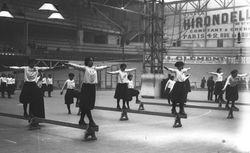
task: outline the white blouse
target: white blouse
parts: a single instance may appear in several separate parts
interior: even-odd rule
[[[10,84],[15,84],[15,78],[11,78],[11,80]]]
[[[136,68],[132,68],[130,69],[126,69],[123,71],[119,70],[110,72],[107,73],[114,74],[118,74],[118,83],[128,83],[128,78],[127,80],[128,73],[126,73],[134,70],[136,70]]]
[[[233,79],[232,75],[229,75],[224,86],[222,90],[225,90],[227,86],[228,85],[232,87],[236,86],[240,80],[241,77],[244,77],[248,75],[246,74],[236,74],[238,75],[234,78]]]
[[[210,72],[212,74],[216,75],[215,83],[216,82],[222,82],[223,80],[223,75],[224,73]]]
[[[84,78],[83,79],[83,83],[92,84],[97,84],[98,80],[97,82],[97,72],[94,67],[87,67],[86,65],[85,69]]]
[[[7,78],[7,84],[10,84],[8,85],[12,84],[12,78]]]
[[[97,76],[97,70],[101,70],[102,69],[107,68],[107,66],[95,66],[89,67],[84,65],[80,65],[72,63],[68,63],[68,65],[81,70],[85,72],[84,74],[83,83],[92,84],[96,84],[98,83]]]
[[[1,77],[0,80],[0,82],[7,83],[7,78],[5,77]]]
[[[38,70],[45,70],[50,68],[48,67],[35,67],[31,68],[27,66],[17,67],[19,66],[10,66],[11,69],[23,69],[24,71],[24,81],[27,82],[35,82],[39,79],[37,79],[39,73]]]
[[[47,78],[47,84],[48,84],[52,85],[53,83],[53,79],[51,78]]]
[[[190,69],[188,68],[184,68],[181,70],[170,68],[168,68],[169,70],[175,73],[175,77],[177,82],[184,82],[187,78],[185,73]]]
[[[134,88],[134,84],[133,80],[129,80],[127,81],[128,85],[128,88],[131,88],[129,89]]]
[[[44,78],[46,77],[42,78],[42,84],[47,84],[46,78]]]
[[[169,79],[167,83],[166,82],[165,91],[168,87],[170,90],[171,91],[173,89],[175,82],[174,80]]]
[[[64,86],[66,84],[67,85],[67,89],[74,89],[75,87],[75,81],[73,80],[68,79],[66,80]]]
[[[118,83],[125,83],[129,81],[127,81],[128,79],[127,80],[128,73],[127,72],[119,70],[118,73]]]

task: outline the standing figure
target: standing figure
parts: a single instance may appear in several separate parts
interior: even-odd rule
[[[186,114],[184,110],[184,104],[186,95],[186,91],[185,80],[190,77],[185,75],[185,73],[192,68],[184,68],[184,63],[181,61],[179,61],[175,63],[175,67],[178,69],[175,69],[164,66],[165,69],[173,73],[175,73],[176,83],[175,83],[173,88],[171,92],[171,100],[173,104],[172,105],[172,114],[176,114],[176,105],[179,104],[179,114],[183,115],[187,115]]]
[[[129,104],[129,100],[130,102],[135,95],[136,98],[136,102],[137,104],[141,102],[139,99],[139,97],[138,97],[140,92],[136,89],[135,89],[133,80],[133,76],[132,74],[128,74],[128,91],[127,104],[127,108],[130,109]]]
[[[46,76],[47,75],[43,74],[42,79],[42,89],[41,87],[43,94],[44,97],[45,95],[45,91],[47,91],[47,81]]]
[[[219,107],[221,107],[221,105],[223,98],[223,90],[222,92],[223,84],[223,76],[222,69],[220,68],[218,68],[216,72],[207,72],[214,75],[216,75],[215,86],[214,92],[215,96],[215,102],[218,102],[219,103]]]
[[[224,86],[222,90],[226,90],[226,98],[227,102],[225,108],[229,109],[230,108],[229,105],[230,100],[232,103],[231,108],[235,110],[239,110],[238,109],[235,105],[235,101],[237,101],[239,96],[238,95],[238,88],[237,84],[238,85],[241,78],[242,77],[244,77],[248,75],[249,74],[238,74],[238,70],[234,69],[236,70],[231,71],[231,75],[229,75]]]
[[[245,77],[246,87],[247,92],[249,89],[249,80],[250,78],[249,77]]]
[[[8,68],[15,69],[20,69],[24,70],[24,83],[19,99],[20,103],[24,104],[23,105],[24,112],[24,116],[27,117],[28,115],[27,110],[27,106],[29,103],[29,115],[31,118],[36,117],[41,118],[45,118],[44,101],[43,96],[37,84],[37,83],[39,72],[37,71],[42,70],[51,69],[48,67],[36,67],[35,64],[35,60],[33,59],[29,59],[28,64],[28,66],[20,66],[22,67],[15,66],[11,66]],[[30,124],[31,127],[37,127],[40,125],[36,122],[33,122],[33,120]]]
[[[10,74],[8,74],[6,86],[6,90],[8,95],[8,98],[11,98],[12,86],[12,75]]]
[[[2,98],[5,98],[5,93],[7,90],[6,91],[7,85],[7,78],[5,73],[2,73],[0,80],[0,86],[1,94]]]
[[[79,97],[79,93],[76,89],[75,91],[75,87],[74,74],[73,73],[69,73],[68,77],[70,78],[66,80],[61,90],[60,94],[62,95],[63,93],[64,88],[66,87],[67,91],[66,89],[66,93],[64,97],[65,102],[66,106],[67,104],[68,114],[72,114],[71,113],[70,105],[74,103],[74,98],[77,98],[78,101]]]
[[[16,83],[14,74],[12,74],[11,77],[11,94],[14,94],[16,86]]]
[[[125,103],[126,103],[128,96],[128,83],[127,79],[128,75],[127,72],[129,72],[135,70],[135,68],[130,69],[126,69],[127,65],[123,63],[123,64],[120,65],[120,70],[109,72],[106,73],[113,74],[118,74],[118,80],[115,92],[114,98],[117,99],[117,109],[121,110],[120,105],[120,99],[124,100],[123,101],[123,107],[121,108],[126,109]]]
[[[171,75],[168,80],[164,89],[165,89],[166,95],[167,95],[168,103],[171,104],[171,92],[173,88],[175,83],[174,78],[175,77]]]
[[[201,81],[201,85],[200,86],[201,88],[205,88],[206,80],[204,76]]]
[[[185,81],[185,96],[184,100],[185,98],[184,104],[186,104],[189,91],[190,93],[191,91],[191,87],[190,83],[189,78],[191,75],[186,74],[186,78],[187,77]]]
[[[70,63],[68,63],[64,64],[79,70],[84,71],[84,76],[82,81],[83,83],[82,84],[80,96],[80,101],[81,117],[79,121],[79,122],[83,121],[85,114],[86,114],[89,120],[89,127],[97,127],[97,126],[94,121],[92,115],[91,110],[94,109],[95,105],[96,93],[96,84],[98,83],[97,76],[97,70],[101,70],[102,69],[107,68],[107,66],[93,66],[93,59],[91,58],[85,58],[85,62],[84,60],[85,65],[81,65]]]
[[[208,93],[208,97],[207,95],[208,100],[212,100],[211,101],[213,100],[213,96],[214,88],[215,83],[213,79],[213,75],[212,77],[211,75],[207,81]]]
[[[53,90],[53,79],[51,74],[49,74],[47,80],[47,85],[48,97],[51,97],[51,93]]]

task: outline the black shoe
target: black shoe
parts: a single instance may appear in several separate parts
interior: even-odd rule
[[[177,114],[176,110],[174,109],[172,109],[171,112],[173,114]]]
[[[93,121],[89,123],[89,126],[92,127],[97,127],[99,125],[95,125],[97,124]]]
[[[86,128],[87,127],[87,123],[85,121],[81,122],[79,120],[79,126],[83,128]]]
[[[136,100],[136,104],[138,104],[142,102],[140,100]]]
[[[224,107],[229,110],[231,108],[227,105]]]
[[[179,114],[182,115],[186,116],[187,114],[186,115],[185,111],[180,111]]]
[[[30,117],[29,116],[25,111],[23,116],[26,118]]]
[[[116,109],[121,110],[121,107],[119,106],[117,106]]]
[[[122,109],[127,109],[126,106],[123,106]]]

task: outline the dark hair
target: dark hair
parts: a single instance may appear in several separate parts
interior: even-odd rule
[[[238,71],[238,70],[235,69],[231,71],[231,75],[239,72]]]
[[[127,78],[133,77],[133,75],[132,74],[128,74]]]
[[[172,74],[170,77],[171,80],[175,78],[174,77]]]
[[[180,61],[177,61],[174,66],[177,67],[179,67],[184,66],[184,62]]]
[[[90,60],[92,60],[94,59],[90,57],[86,57],[84,60],[84,64],[87,66]]]
[[[126,69],[127,65],[123,63],[121,65],[120,63],[120,68],[125,67]]]
[[[217,68],[217,71],[215,72],[219,73],[219,71],[223,68]]]
[[[73,73],[69,73],[68,76],[70,77],[74,77],[74,74]]]

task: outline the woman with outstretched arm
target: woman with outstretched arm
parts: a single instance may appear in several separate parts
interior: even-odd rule
[[[192,68],[184,68],[184,62],[180,61],[179,61],[175,63],[175,67],[178,69],[175,69],[164,66],[165,69],[173,73],[175,73],[175,79],[176,81],[171,92],[172,110],[172,114],[176,114],[176,104],[179,103],[179,114],[186,115],[185,111],[184,110],[184,103],[186,99],[186,93],[185,84],[185,80],[189,78],[190,76],[191,75],[186,76],[186,72]]]
[[[120,65],[120,70],[108,72],[106,72],[110,74],[114,74],[118,75],[118,79],[116,88],[114,98],[117,99],[117,109],[120,110],[121,108],[119,102],[120,104],[120,99],[124,100],[123,101],[123,104],[122,108],[125,109],[126,109],[126,108],[125,104],[128,99],[128,72],[130,72],[137,69],[133,68],[129,69],[126,69],[127,65],[123,63],[121,64]]]
[[[29,115],[31,118],[34,117],[45,118],[44,103],[44,101],[42,93],[41,93],[39,88],[37,85],[37,81],[39,76],[39,70],[43,70],[50,69],[50,67],[39,67],[35,66],[35,60],[33,59],[29,59],[28,64],[28,66],[20,66],[22,67],[15,66],[11,66],[8,68],[18,70],[23,70],[24,72],[24,83],[19,99],[20,103],[22,103],[23,104],[24,114],[25,117],[28,117],[27,108],[28,103],[29,105]],[[38,127],[39,125],[38,123],[32,122],[31,122],[30,126],[33,127]]]
[[[225,84],[223,88],[222,87],[222,91],[226,91],[226,98],[227,102],[225,108],[228,109],[230,108],[229,105],[230,100],[232,102],[231,107],[232,109],[237,110],[239,109],[235,106],[235,101],[237,101],[239,97],[238,94],[238,86],[239,82],[242,77],[246,77],[248,75],[247,73],[243,74],[239,74],[238,71],[239,70],[234,69],[236,70],[232,70],[230,75],[228,76]]]
[[[214,91],[215,97],[215,102],[218,102],[219,104],[219,106],[221,106],[223,99],[223,90],[222,92],[223,84],[223,75],[224,73],[222,72],[222,68],[218,68],[216,72],[207,72],[209,73],[216,76],[215,83],[215,87]]]
[[[93,66],[93,59],[91,58],[85,58],[85,65],[80,65],[72,63],[66,63],[65,65],[69,66],[81,71],[84,71],[83,83],[82,84],[80,96],[80,102],[81,116],[80,120],[83,119],[84,119],[85,114],[86,114],[89,120],[89,126],[93,127],[97,126],[93,119],[91,112],[92,108],[93,110],[95,106],[96,92],[96,84],[98,83],[97,76],[97,70],[101,70],[107,68],[107,66]]]

